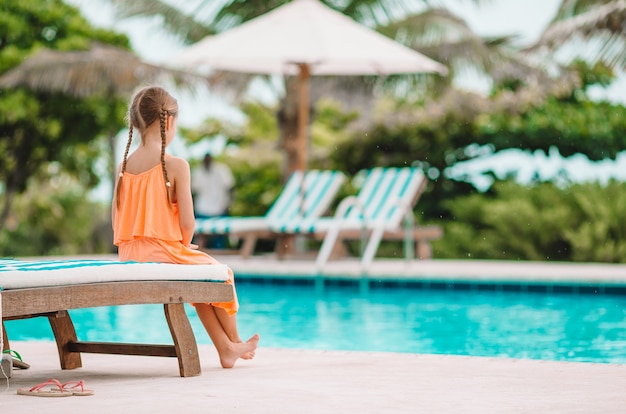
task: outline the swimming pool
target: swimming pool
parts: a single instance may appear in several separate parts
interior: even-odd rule
[[[242,338],[260,332],[262,347],[466,355],[612,363],[626,363],[626,295],[511,291],[504,290],[430,289],[407,287],[374,287],[364,290],[354,285],[330,285],[320,289],[311,284],[273,283],[244,280],[237,282],[241,308],[238,316]],[[161,305],[136,305],[70,311],[80,339],[95,341],[116,341],[146,343],[167,343],[171,341]],[[8,336],[14,340],[54,340],[49,325],[43,317],[29,320],[6,321]],[[211,343],[190,306],[188,312],[199,343]]]

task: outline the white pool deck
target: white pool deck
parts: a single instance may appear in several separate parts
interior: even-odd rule
[[[12,342],[12,348],[17,349],[32,366],[27,370],[16,370],[9,383],[0,382],[0,413],[172,413],[384,413],[626,413],[626,365],[564,362],[434,355],[277,349],[263,347],[262,339],[255,360],[239,362],[234,369],[221,369],[214,349],[211,345],[199,345],[203,372],[199,377],[179,378],[176,360],[172,358],[83,354],[83,369],[60,371],[55,343],[51,342]],[[532,283],[626,285],[626,265],[430,260],[408,264],[400,260],[378,260],[369,270],[370,277],[402,276],[410,280],[525,281]],[[253,258],[245,261],[235,256],[216,257],[241,274],[280,277],[307,277],[316,274],[309,260],[277,261],[269,257]],[[16,395],[17,388],[29,387],[51,378],[65,381],[82,379],[96,394],[90,397],[45,398]],[[354,261],[333,262],[328,274],[361,276]]]
[[[244,260],[236,256],[215,256],[221,261],[229,265],[237,275],[280,278],[316,278],[320,276],[329,279],[348,279],[359,280],[367,278],[373,281],[415,281],[438,282],[516,284],[528,284],[608,286],[626,287],[626,264],[618,264],[548,262],[477,260],[419,260],[407,261],[403,259],[377,259],[365,269],[354,259],[341,260],[328,262],[322,269],[316,269],[312,260],[301,259],[297,260],[277,260],[272,256],[257,256]]]

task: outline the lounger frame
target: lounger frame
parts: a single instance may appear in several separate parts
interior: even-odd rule
[[[338,207],[334,219],[334,223],[329,231],[312,233],[313,238],[323,242],[316,260],[316,267],[321,270],[329,259],[343,256],[347,252],[342,242],[350,240],[360,240],[363,246],[361,256],[361,265],[365,270],[371,264],[380,245],[381,241],[404,241],[404,255],[406,260],[421,259],[432,259],[432,249],[429,241],[443,237],[443,230],[439,225],[415,225],[413,215],[413,208],[417,203],[426,188],[427,180],[423,179],[413,193],[411,199],[401,200],[403,199],[391,200],[386,207],[397,207],[402,213],[402,222],[393,228],[387,228],[386,223],[380,222],[373,224],[363,219],[363,228],[359,229],[342,228],[343,220],[349,208],[354,208],[358,211],[362,211],[363,206],[359,205],[358,196],[351,196],[344,199]]]
[[[233,299],[233,285],[217,282],[191,281],[125,281],[82,284],[4,290],[0,292],[2,296],[3,342],[4,349],[11,349],[4,325],[4,320],[22,319],[42,316],[48,318],[55,337],[62,369],[74,369],[82,366],[81,353],[94,353],[174,357],[178,359],[180,377],[196,376],[202,374],[196,341],[183,303],[200,302],[227,302]],[[173,341],[173,345],[137,344],[78,341],[75,329],[68,310],[74,309],[134,304],[163,304],[165,315]]]

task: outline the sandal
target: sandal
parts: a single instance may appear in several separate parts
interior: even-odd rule
[[[13,350],[6,350],[2,353],[11,355],[12,359],[13,368],[23,369],[27,369],[31,367],[28,363],[24,362],[21,356],[17,351]]]
[[[94,395],[94,391],[92,390],[85,389],[84,386],[85,385],[83,380],[78,381],[70,381],[62,384],[60,389],[64,392],[68,392],[75,396],[87,396]]]
[[[56,379],[49,379],[48,381],[44,382],[33,387],[29,389],[25,389],[23,388],[17,389],[17,394],[22,395],[44,397],[65,397],[75,395],[70,391],[64,391],[61,383]]]

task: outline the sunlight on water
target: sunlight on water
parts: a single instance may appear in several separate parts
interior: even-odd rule
[[[375,289],[363,294],[355,287],[327,287],[320,294],[311,286],[304,286],[239,283],[238,290],[241,306],[238,316],[241,335],[245,338],[256,332],[260,333],[263,347],[340,350],[381,351],[411,353],[446,354],[597,362],[626,363],[626,296],[425,290],[393,288]],[[161,305],[138,305],[70,311],[80,338],[84,340],[148,343],[172,343]],[[16,340],[54,340],[45,318],[6,322],[9,338]],[[211,343],[204,331],[191,306],[188,313],[199,343]]]

